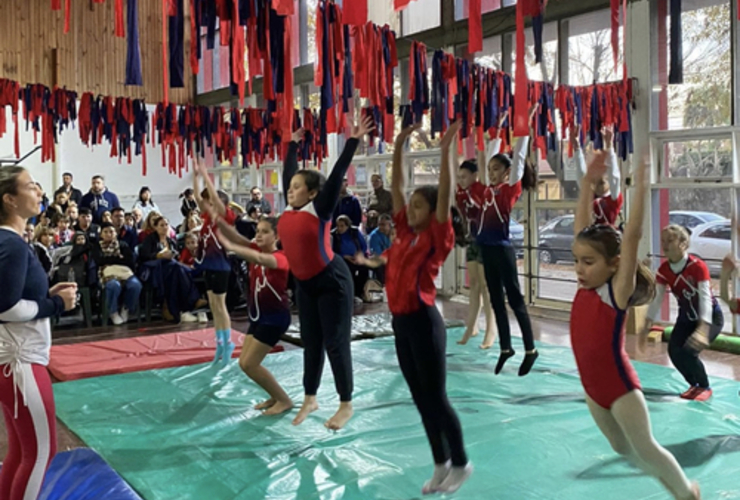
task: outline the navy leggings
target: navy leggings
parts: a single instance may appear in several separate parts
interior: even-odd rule
[[[502,350],[512,350],[510,328],[504,296],[505,290],[509,306],[515,314],[521,330],[524,345],[527,352],[535,349],[533,330],[526,306],[520,287],[518,278],[515,251],[511,245],[482,245],[481,249],[485,275],[492,307],[494,309],[500,340],[500,346]]]
[[[335,256],[326,268],[317,275],[307,280],[296,280],[296,290],[301,338],[304,345],[304,372],[303,383],[306,396],[315,396],[320,385],[324,362],[324,351],[328,355],[335,381],[336,389],[342,403],[352,401],[353,381],[351,350],[351,322],[354,305],[353,279],[347,266],[341,257]]]
[[[397,355],[400,367],[421,417],[432,451],[435,464],[443,464],[450,458],[454,466],[464,466],[468,462],[464,446],[461,426],[458,418],[448,399],[446,392],[446,331],[443,319],[436,307],[424,305],[419,311],[404,315],[394,315],[392,322],[395,338]]]
[[[670,358],[675,367],[684,377],[691,387],[698,386],[705,389],[710,386],[703,363],[699,357],[700,352],[695,351],[686,346],[686,342],[696,330],[698,322],[689,320],[685,314],[680,313],[670,338],[668,349]],[[709,342],[714,341],[721,331],[724,324],[723,314],[719,306],[715,303],[712,313],[712,323],[709,327]]]

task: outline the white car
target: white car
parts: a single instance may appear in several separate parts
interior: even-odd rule
[[[724,220],[708,222],[697,226],[691,230],[691,243],[688,251],[705,261],[712,275],[716,276],[720,273],[723,259],[727,254],[731,252],[731,224],[729,220]]]

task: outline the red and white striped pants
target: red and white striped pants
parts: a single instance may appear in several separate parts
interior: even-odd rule
[[[41,490],[46,470],[56,452],[55,408],[51,382],[46,366],[35,364],[22,363],[17,365],[22,372],[23,387],[15,390],[14,376],[7,365],[0,365],[0,399],[8,435],[9,450],[0,470],[0,500],[37,500]],[[15,416],[16,396],[17,400],[17,417]]]

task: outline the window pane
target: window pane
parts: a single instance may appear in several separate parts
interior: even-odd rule
[[[623,49],[623,40],[621,27],[619,31],[619,51],[618,66],[615,72],[611,39],[610,10],[603,10],[572,18],[568,22],[568,83],[572,85],[589,85],[595,82],[615,81],[622,79]]]
[[[669,49],[657,50],[658,73],[657,99],[659,107],[659,121],[656,125],[659,130],[706,127],[731,125],[732,104],[731,15],[729,0],[694,0],[683,2],[682,25],[684,85],[667,85],[670,56]],[[667,7],[658,9],[665,17],[658,20],[665,29],[659,31],[658,43],[666,47],[670,36],[670,17]]]
[[[483,48],[482,52],[476,53],[475,62],[484,67],[491,68],[498,70],[503,70],[502,55],[502,39],[499,35],[494,37],[486,38],[483,41]]]
[[[318,0],[305,0],[307,5],[307,18],[308,28],[307,32],[308,44],[308,63],[315,62],[318,52],[316,41],[316,28],[317,12]]]
[[[481,0],[482,13],[492,12],[493,11],[503,7],[516,4],[512,1],[500,0]],[[469,16],[469,0],[455,0],[455,20],[467,19]]]
[[[402,32],[404,36],[441,26],[441,0],[416,0],[410,4],[402,13]]]
[[[732,141],[730,137],[717,139],[684,141],[685,142],[669,142],[664,145],[664,165],[661,173],[663,177],[680,178],[732,178]]]
[[[536,253],[538,257],[537,280],[537,297],[541,298],[570,301],[575,297],[577,286],[571,248],[574,238],[573,228],[574,218],[574,211],[570,209],[538,209],[537,214],[538,234]]]
[[[542,60],[539,64],[535,62],[534,37],[531,29],[525,29],[525,36],[526,46],[525,55],[525,62],[529,79],[539,81],[548,81],[557,84],[558,80],[557,62],[558,58],[558,30],[556,21],[544,25],[543,32],[543,56]],[[511,34],[512,38],[512,67],[511,72],[512,78],[515,78],[516,66],[516,39],[514,34]]]

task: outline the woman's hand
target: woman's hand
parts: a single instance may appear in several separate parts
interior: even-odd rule
[[[305,134],[305,129],[301,127],[302,128],[300,128],[293,132],[291,138],[292,142],[300,143],[303,139]]]
[[[405,128],[401,130],[401,132],[396,136],[395,143],[397,147],[402,147],[406,140],[417,130],[421,128],[422,124],[420,123],[416,123]]]
[[[373,121],[372,117],[368,116],[363,116],[359,123],[353,126],[351,138],[360,139],[365,135],[375,130],[375,125],[373,125]]]
[[[441,140],[440,145],[440,149],[449,149],[453,141],[456,137],[462,125],[462,121],[459,119],[452,123],[445,133]]]
[[[602,128],[602,133],[604,144],[604,149],[611,149],[613,145],[614,134],[613,126],[609,125]]]
[[[70,311],[76,307],[77,299],[77,284],[66,282],[64,283],[59,283],[50,289],[49,294],[52,297],[57,296],[61,297],[64,303],[64,311]]]

